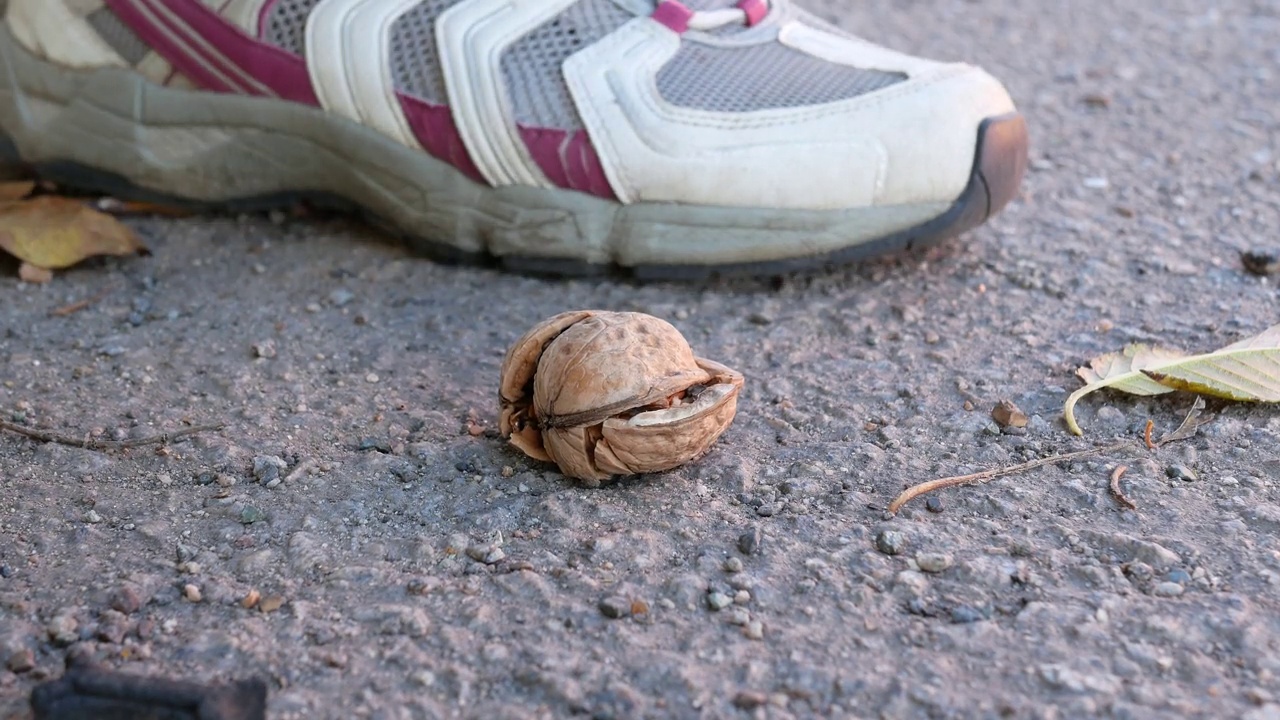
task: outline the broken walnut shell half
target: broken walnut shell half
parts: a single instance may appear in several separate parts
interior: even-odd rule
[[[744,376],[722,364],[696,357],[680,332],[664,320],[643,313],[585,311],[567,312],[545,320],[525,334],[509,350],[503,362],[500,389],[500,431],[512,444],[534,459],[556,463],[566,475],[595,484],[615,476],[668,470],[703,455],[733,421]]]

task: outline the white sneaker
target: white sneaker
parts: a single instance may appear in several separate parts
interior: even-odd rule
[[[570,275],[616,267],[642,277],[701,277],[718,273],[769,274],[851,260],[952,237],[987,220],[1015,195],[1026,164],[1027,128],[1002,85],[977,67],[932,62],[883,49],[833,27],[782,0],[346,0],[8,0],[0,41],[0,126],[12,155],[52,180],[125,197],[249,208],[309,196],[341,198],[392,224],[429,254],[455,259],[496,258],[510,268]]]

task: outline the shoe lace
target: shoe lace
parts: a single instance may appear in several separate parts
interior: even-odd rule
[[[706,32],[712,31],[731,25],[755,25],[772,10],[772,0],[742,0],[732,7],[695,11],[689,16],[688,25],[689,29]],[[654,5],[661,5],[672,0],[657,0]]]

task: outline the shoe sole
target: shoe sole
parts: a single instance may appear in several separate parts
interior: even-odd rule
[[[0,26],[0,160],[29,166],[39,176],[65,186],[127,199],[162,203],[204,211],[260,211],[304,200],[360,211],[374,223],[402,236],[412,250],[441,262],[495,265],[528,275],[583,276],[618,273],[644,280],[700,280],[718,276],[770,276],[851,263],[862,259],[934,244],[976,227],[1005,206],[1018,190],[1027,162],[1027,128],[1019,113],[988,119],[978,127],[975,159],[967,187],[954,202],[914,204],[843,211],[802,211],[644,203],[626,205],[563,189],[481,186],[427,153],[411,150],[366,127],[310,107],[284,101],[161,87],[126,69],[73,70],[46,62],[15,42],[6,26]]]

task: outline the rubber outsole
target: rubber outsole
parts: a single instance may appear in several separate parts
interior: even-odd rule
[[[664,280],[698,280],[716,276],[774,276],[841,266],[897,252],[907,252],[931,246],[960,235],[982,224],[1002,210],[1018,193],[1028,163],[1028,131],[1025,117],[1017,113],[984,120],[979,127],[973,167],[965,190],[946,212],[931,220],[911,228],[832,252],[786,260],[701,267],[684,265],[645,265],[634,268],[633,273],[639,279]]]
[[[494,266],[520,274],[557,277],[629,276],[642,281],[701,281],[721,277],[768,277],[827,269],[887,255],[926,248],[958,236],[982,224],[1003,209],[1017,194],[1027,165],[1027,128],[1024,118],[1020,114],[985,120],[980,126],[972,174],[964,192],[945,213],[918,226],[833,252],[774,261],[713,265],[669,265],[647,264],[630,267],[589,263],[572,259],[516,256],[466,252],[451,245],[401,233],[398,229],[344,198],[321,194],[288,192],[218,203],[193,201],[140,188],[122,176],[67,161],[32,164],[31,169],[39,177],[69,188],[110,195],[121,199],[158,203],[205,212],[261,212],[304,202],[361,215],[367,222],[399,237],[417,255],[446,264]],[[0,161],[21,162],[12,142],[0,138]]]
[[[0,162],[24,164],[38,176],[70,188],[203,211],[257,212],[303,201],[361,213],[373,224],[399,235],[414,252],[441,262],[495,266],[519,273],[560,276],[626,275],[641,280],[702,280],[715,277],[772,276],[847,264],[871,257],[931,245],[976,227],[1004,207],[1018,191],[1027,160],[1027,126],[1018,113],[986,119],[977,129],[974,158],[966,186],[955,201],[841,211],[789,211],[650,203],[629,206],[559,189],[482,187],[428,154],[411,152],[375,131],[299,104],[163,88],[125,70],[71,71],[38,58],[19,46],[0,24]]]

